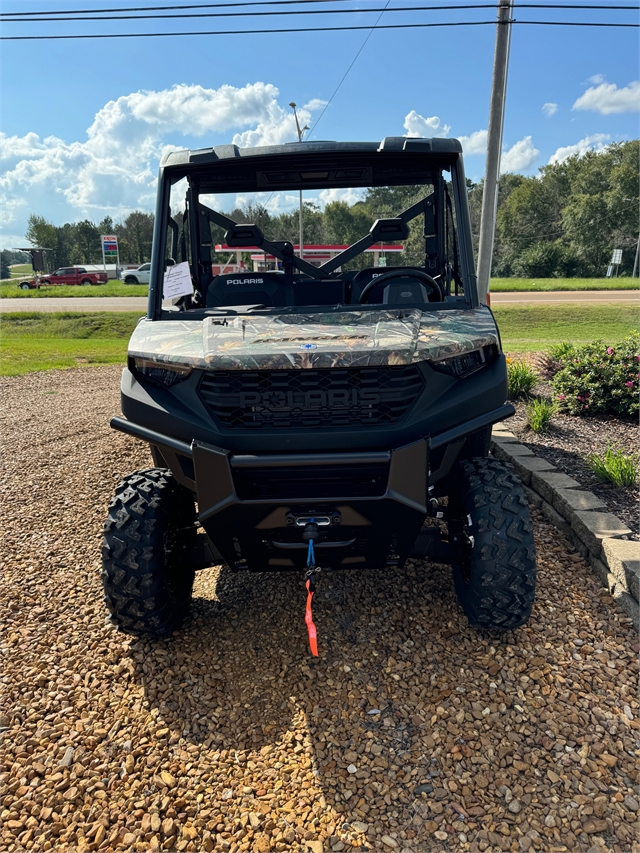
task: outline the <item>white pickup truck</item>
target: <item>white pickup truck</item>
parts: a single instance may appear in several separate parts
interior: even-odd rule
[[[150,263],[145,263],[136,269],[130,270],[121,270],[120,277],[125,284],[148,284],[150,280]]]

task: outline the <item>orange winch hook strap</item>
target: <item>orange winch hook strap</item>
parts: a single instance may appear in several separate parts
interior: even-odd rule
[[[308,579],[305,585],[308,593],[307,596],[305,616],[305,622],[307,626],[310,649],[313,656],[318,656],[317,643],[317,637],[316,628],[312,616],[312,599],[314,593],[311,588],[311,580]]]

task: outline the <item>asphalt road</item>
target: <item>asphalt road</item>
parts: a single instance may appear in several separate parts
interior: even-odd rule
[[[8,298],[0,299],[0,313],[15,312],[44,312],[77,311],[81,312],[102,311],[135,311],[145,312],[147,307],[147,297],[74,297],[68,298],[44,297],[42,298]],[[569,291],[547,292],[503,292],[491,294],[492,305],[514,304],[585,303],[637,302],[640,306],[640,291],[619,290],[621,291]]]

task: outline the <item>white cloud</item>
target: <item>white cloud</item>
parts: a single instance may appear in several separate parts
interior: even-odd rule
[[[198,137],[235,132],[231,141],[240,146],[280,143],[297,139],[293,112],[278,103],[279,90],[271,84],[256,81],[241,88],[225,85],[215,90],[195,85],[179,85],[160,91],[139,91],[110,101],[97,112],[82,141],[66,141],[52,136],[42,139],[33,131],[22,137],[0,135],[0,156],[5,170],[0,177],[0,199],[3,203],[4,221],[14,232],[26,228],[27,211],[35,211],[58,223],[87,216],[96,219],[105,215],[120,216],[138,207],[153,209],[158,161],[164,150],[186,147],[179,137]],[[310,125],[313,113],[326,103],[315,98],[297,112],[302,123]]]
[[[527,136],[517,142],[510,148],[506,151],[503,150],[501,158],[500,170],[501,174],[509,172],[520,172],[525,170],[532,166],[539,156],[540,152],[534,147],[531,136]]]
[[[572,145],[558,148],[554,154],[549,158],[549,165],[562,162],[572,156],[576,155],[583,156],[589,150],[594,150],[599,151],[606,147],[606,142],[610,139],[610,135],[601,133],[588,136]]]
[[[304,105],[304,109],[312,112],[317,110],[322,109],[326,106],[328,102],[324,100],[320,99],[313,99]]]
[[[540,152],[533,146],[531,136],[527,136],[513,145],[509,150],[503,151],[501,161],[501,172],[526,170],[535,162]],[[448,136],[451,126],[441,123],[440,118],[436,116],[425,118],[413,110],[405,116],[404,127],[407,131],[406,136],[411,137]],[[457,137],[461,143],[465,156],[486,155],[488,131],[483,129],[474,132],[467,136],[461,134]]]
[[[404,123],[404,127],[408,132],[404,135],[411,138],[422,137],[446,137],[450,130],[450,126],[441,124],[439,117],[435,116],[425,118],[413,109],[405,118]]]
[[[548,102],[542,105],[542,110],[544,114],[547,118],[552,116],[558,111],[558,104],[554,103]]]
[[[462,145],[463,151],[466,156],[469,156],[479,154],[486,155],[488,131],[486,129],[473,132],[470,136],[459,136],[458,138]]]
[[[363,188],[329,188],[321,191],[318,196],[318,201],[323,209],[328,204],[332,202],[339,201],[345,202],[351,206],[364,198],[365,192]]]
[[[591,76],[588,81],[589,82],[595,85],[599,85],[605,81],[605,79],[604,75],[600,74],[596,74],[592,76]]]
[[[598,112],[603,115],[615,114],[640,110],[640,81],[634,81],[619,90],[616,84],[603,82],[596,86],[588,88],[575,102],[573,106],[573,110],[589,110]]]

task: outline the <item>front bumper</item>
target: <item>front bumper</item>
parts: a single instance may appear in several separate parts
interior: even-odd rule
[[[458,428],[387,451],[270,454],[262,455],[235,454],[197,439],[188,444],[117,417],[111,420],[112,427],[150,442],[157,462],[168,466],[180,482],[195,493],[198,504],[198,518],[218,552],[230,567],[255,571],[301,569],[306,566],[306,545],[296,524],[297,515],[332,517],[332,522],[316,545],[317,564],[330,568],[382,568],[402,564],[411,551],[426,517],[430,481],[444,477],[453,465],[467,435],[513,414],[513,407],[506,405]],[[429,472],[430,450],[438,452],[438,469]]]

